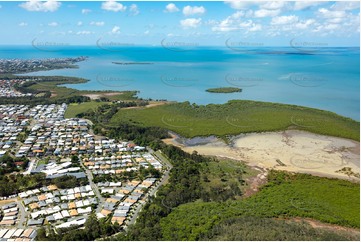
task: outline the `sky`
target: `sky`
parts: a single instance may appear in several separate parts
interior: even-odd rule
[[[296,40],[323,46],[359,46],[360,40],[360,3],[356,1],[350,2],[318,1],[218,1],[156,1],[90,1],[44,1],[33,0],[25,2],[11,1],[0,1],[0,23],[1,27],[0,40],[0,45],[30,45],[35,43],[39,44],[68,45],[151,45],[155,46],[166,45],[220,46],[231,40],[244,45],[255,46],[288,46],[291,42]]]

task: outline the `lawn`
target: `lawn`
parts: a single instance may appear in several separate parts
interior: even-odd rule
[[[72,118],[76,117],[77,114],[85,112],[89,110],[90,109],[95,109],[102,105],[107,104],[110,102],[105,102],[89,101],[91,102],[86,102],[78,104],[77,103],[73,103],[69,105],[65,113],[65,118]]]
[[[304,130],[316,133],[359,140],[360,127],[360,123],[348,118],[343,117],[331,112],[299,106],[263,102],[234,100],[224,104],[211,104],[204,106],[193,105],[188,102],[167,104],[150,108],[120,110],[111,120],[112,125],[116,125],[122,122],[132,123],[144,126],[151,126],[162,127],[173,131],[185,137],[205,136],[214,135],[222,137],[229,135],[236,135],[241,133],[254,132],[274,131],[290,129],[295,129]]]

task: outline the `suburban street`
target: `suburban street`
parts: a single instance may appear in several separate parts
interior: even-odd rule
[[[99,213],[101,211],[103,203],[105,202],[105,200],[101,195],[97,186],[93,181],[93,176],[90,170],[86,169],[82,163],[80,161],[81,166],[85,169],[85,172],[87,176],[89,183],[89,184],[94,192],[96,196],[98,199],[98,206],[96,210],[96,213]]]
[[[20,218],[19,216],[18,221],[18,226],[16,227],[23,229],[24,229],[27,227],[25,226],[27,214],[23,205],[21,202],[22,201],[17,200],[16,202],[19,209]]]
[[[153,187],[148,192],[145,196],[145,197],[144,201],[147,201],[149,197],[157,195],[156,194],[156,193],[160,187],[166,183],[169,177],[169,174],[173,166],[171,164],[160,152],[160,151],[155,152],[151,149],[148,146],[147,148],[150,152],[152,154],[160,160],[167,168],[167,169],[164,174],[160,181]],[[137,204],[137,206],[132,216],[129,221],[128,220],[125,227],[125,231],[126,230],[128,226],[136,223],[136,220],[140,211],[141,211],[143,207],[146,202],[143,202],[144,203]]]

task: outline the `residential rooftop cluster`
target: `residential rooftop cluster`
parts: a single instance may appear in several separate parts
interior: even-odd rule
[[[117,155],[119,156],[112,155],[111,157],[107,156],[101,156],[95,157],[93,156],[89,158],[84,158],[83,161],[84,165],[95,175],[121,174],[125,171],[137,171],[141,167],[147,168],[151,165],[156,169],[161,169],[162,167],[161,163],[148,153],[143,154],[135,154]],[[127,150],[130,148],[120,148]],[[142,147],[141,146],[142,150],[146,147]]]
[[[147,200],[149,194],[154,193],[161,179],[153,177],[152,173],[140,176],[140,171],[152,167],[159,172],[164,172],[164,166],[153,154],[147,151],[146,147],[138,146],[130,141],[120,141],[94,135],[87,120],[81,119],[65,119],[64,115],[67,108],[67,104],[53,105],[39,105],[31,107],[27,105],[0,105],[0,114],[2,118],[0,129],[1,140],[6,147],[1,147],[2,154],[9,153],[19,158],[24,157],[31,159],[25,174],[44,173],[49,180],[67,175],[76,177],[76,181],[86,181],[77,186],[64,189],[59,189],[56,185],[51,185],[23,191],[15,195],[17,199],[16,203],[10,202],[4,207],[1,228],[5,226],[5,231],[0,240],[33,240],[36,235],[36,230],[29,234],[28,228],[36,229],[48,223],[54,229],[69,227],[73,225],[83,225],[89,215],[93,212],[100,218],[108,217],[111,222],[126,226],[137,216],[137,212]],[[133,176],[125,176],[126,172],[132,172]],[[23,138],[19,139],[19,133],[25,134]],[[98,179],[94,184],[93,179]]]
[[[98,202],[94,192],[89,185],[67,189],[59,189],[54,185],[50,185],[50,186],[19,193],[19,197],[23,199],[22,202],[24,204],[27,215],[27,226],[41,226],[45,221],[50,224],[57,226],[75,219],[86,218],[87,216],[92,210],[91,206],[93,205],[97,206]]]
[[[21,93],[21,92],[16,90],[14,86],[23,84],[23,83],[27,81],[23,79],[12,79],[8,80],[0,79],[0,97],[20,97],[31,96],[34,94],[30,93]]]
[[[36,230],[31,228],[25,229],[18,229],[14,228],[12,229],[0,229],[0,241],[29,241],[34,240],[37,234],[37,232]]]
[[[106,199],[106,200],[102,207],[101,212],[97,214],[98,218],[104,217],[110,214],[113,214],[111,221],[114,223],[117,222],[121,225],[123,225],[126,219],[129,217],[131,209],[138,205],[140,203],[144,203],[145,194],[148,190],[158,179],[152,178],[148,178],[143,181],[134,180],[127,183],[123,186],[119,188],[108,188],[113,185],[109,182],[98,184],[103,194],[104,193],[108,193],[115,194]]]
[[[0,59],[0,74],[11,73],[18,73],[31,72],[43,70],[48,70],[74,67],[73,64],[85,60],[87,57],[80,56],[82,57],[70,58],[59,58],[37,59]]]
[[[18,208],[16,203],[14,202],[9,204],[8,204],[1,207],[1,209],[3,214],[4,215],[0,217],[0,225],[15,225],[16,221],[17,223]]]

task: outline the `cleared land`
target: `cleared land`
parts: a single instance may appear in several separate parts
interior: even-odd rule
[[[93,110],[104,104],[108,104],[110,102],[105,102],[89,101],[91,102],[86,102],[78,104],[77,103],[73,103],[69,105],[65,113],[65,118],[71,118],[76,117],[77,114],[83,113],[89,110]]]
[[[229,135],[237,135],[241,133],[276,131],[291,129],[296,129],[309,131],[314,133],[359,140],[360,127],[360,123],[348,118],[343,117],[331,112],[291,105],[249,101],[241,101],[237,100],[220,105],[211,104],[204,106],[192,105],[188,102],[182,103],[174,103],[150,108],[121,110],[111,118],[111,124],[116,125],[122,122],[132,123],[144,126],[153,126],[162,127],[173,131],[185,137],[207,136],[214,135],[224,138]]]

